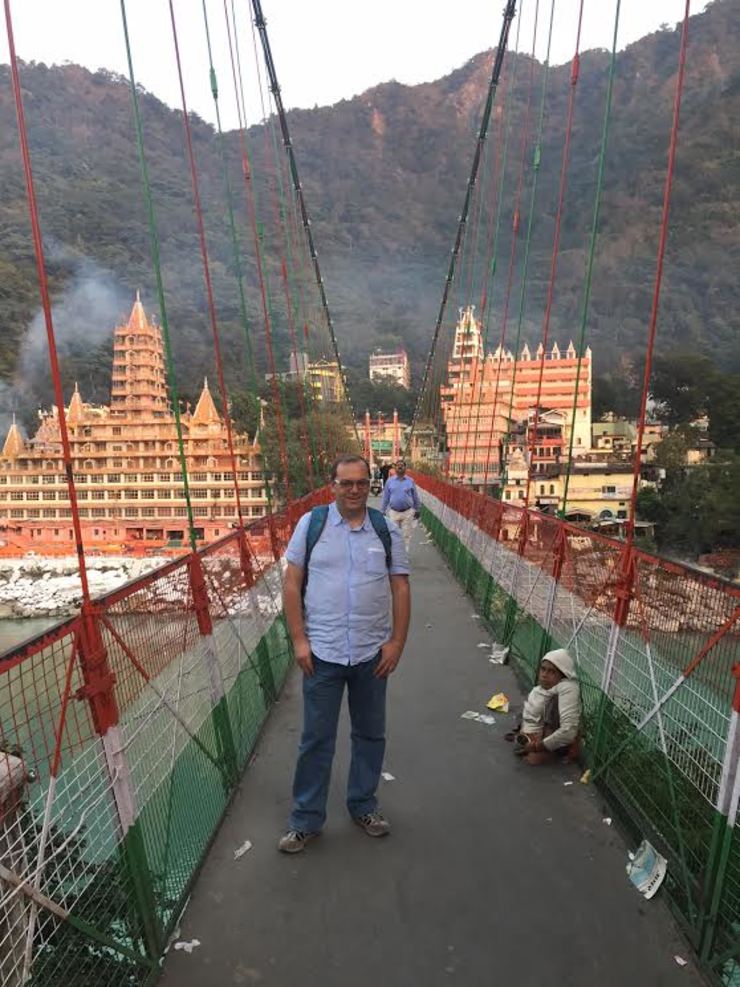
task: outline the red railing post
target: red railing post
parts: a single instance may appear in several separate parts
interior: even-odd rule
[[[254,571],[246,531],[243,525],[240,525],[237,535],[238,539],[240,566],[246,590],[251,589],[255,582]]]
[[[77,691],[75,698],[89,704],[95,729],[101,739],[123,841],[124,858],[138,904],[148,951],[151,959],[158,959],[164,946],[150,868],[138,819],[135,790],[131,777],[123,734],[119,725],[119,711],[115,693],[116,676],[110,667],[107,651],[101,629],[98,607],[86,600],[82,606],[78,655],[84,683]]]
[[[634,595],[635,563],[634,549],[631,544],[626,543],[622,551],[620,562],[620,572],[614,589],[615,601],[615,609],[609,636],[602,681],[602,690],[608,698],[611,685],[621,632],[627,622],[631,603]]]
[[[192,553],[188,560],[188,571],[195,614],[201,639],[203,657],[209,681],[212,705],[212,717],[220,756],[224,764],[227,775],[232,782],[236,781],[238,773],[236,752],[216,644],[210,606],[201,557],[196,553]]]

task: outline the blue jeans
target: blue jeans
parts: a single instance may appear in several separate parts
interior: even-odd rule
[[[326,819],[326,806],[340,710],[345,684],[347,688],[351,727],[352,754],[347,789],[347,807],[351,816],[355,818],[376,810],[377,802],[375,793],[379,783],[385,748],[385,705],[387,680],[373,675],[379,656],[354,666],[325,662],[314,657],[314,675],[303,677],[304,723],[293,787],[293,808],[289,823],[289,829],[309,832],[321,829]]]

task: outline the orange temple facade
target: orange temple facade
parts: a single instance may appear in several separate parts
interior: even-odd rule
[[[497,482],[501,472],[500,458],[504,437],[519,422],[526,421],[534,410],[539,392],[539,410],[560,412],[565,423],[564,446],[568,449],[572,422],[574,435],[573,456],[583,455],[591,446],[591,351],[588,347],[579,363],[572,341],[563,353],[556,342],[544,356],[542,344],[533,353],[525,343],[517,359],[511,351],[499,349],[485,355],[480,321],[475,318],[473,306],[461,310],[455,334],[452,354],[447,366],[447,379],[440,389],[449,453],[449,472],[452,477],[461,476],[477,485]]]
[[[113,554],[145,554],[189,548],[188,518],[181,472],[175,417],[168,396],[161,329],[148,320],[138,295],[127,323],[115,329],[110,407],[85,404],[76,386],[66,413],[85,548]],[[40,425],[34,437],[26,441],[14,421],[0,453],[0,554],[15,555],[32,550],[41,555],[71,554],[74,550],[71,513],[64,468],[58,415],[56,409],[39,413]],[[228,533],[238,516],[232,462],[228,447],[226,428],[205,381],[194,411],[189,408],[180,416],[196,538],[205,543]],[[245,522],[267,514],[267,501],[258,440],[234,432],[233,437],[242,514]]]

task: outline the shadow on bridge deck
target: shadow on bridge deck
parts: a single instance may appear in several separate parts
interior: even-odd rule
[[[515,720],[499,714],[493,727],[459,718],[467,708],[481,709],[492,693],[501,689],[521,703],[511,670],[492,666],[478,643],[488,639],[472,616],[473,608],[419,528],[412,549],[414,614],[409,645],[389,692],[389,740],[385,767],[397,780],[382,784],[381,803],[394,828],[390,838],[374,842],[349,822],[342,800],[349,758],[346,713],[343,718],[325,833],[300,856],[279,855],[274,846],[285,826],[300,723],[300,680],[292,672],[196,885],[181,926],[181,940],[201,940],[192,953],[170,951],[162,981],[164,987],[251,985],[266,987],[435,987],[455,983],[471,987],[486,987],[494,982],[530,987],[540,984],[611,987],[704,983],[691,965],[679,969],[673,954],[689,957],[660,898],[646,903],[629,884],[625,872],[626,849],[618,834],[601,820],[605,813],[597,792],[579,785],[575,768],[532,769],[514,759],[502,736]],[[248,838],[254,848],[236,862],[233,851]]]

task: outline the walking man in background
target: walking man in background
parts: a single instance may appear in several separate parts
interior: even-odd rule
[[[396,464],[396,475],[389,478],[384,488],[381,509],[401,530],[406,550],[408,552],[410,541],[413,520],[420,518],[421,503],[418,491],[414,480],[406,475],[406,463],[400,459]]]
[[[330,506],[315,508],[300,519],[286,551],[287,567],[284,579],[284,611],[297,662],[303,671],[304,723],[293,787],[293,807],[288,830],[277,845],[285,853],[299,853],[323,828],[340,709],[346,684],[351,724],[352,755],[347,790],[347,807],[353,820],[370,836],[381,837],[391,832],[388,821],[379,813],[376,792],[381,773],[385,748],[385,709],[387,678],[398,665],[406,639],[410,616],[409,566],[399,528],[376,510],[367,508],[371,472],[366,461],[358,455],[344,454],[335,461],[331,474],[335,501]]]

